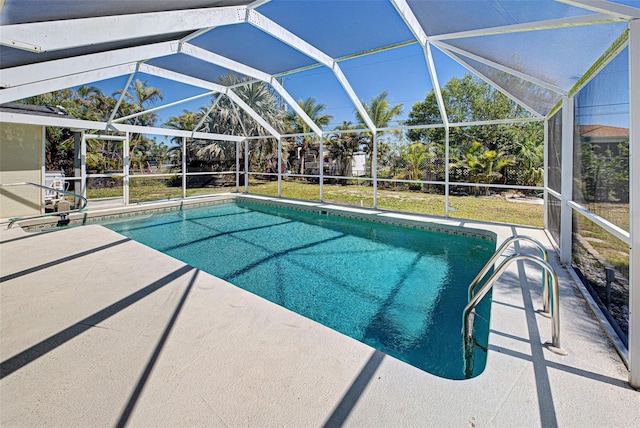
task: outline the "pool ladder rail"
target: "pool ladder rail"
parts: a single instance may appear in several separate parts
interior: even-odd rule
[[[51,187],[31,182],[21,182],[17,183],[0,184],[0,187],[23,186],[28,185],[62,194],[73,196],[73,197],[81,200],[81,206],[72,210],[68,210],[59,212],[53,212],[36,215],[10,218],[7,229],[10,229],[16,222],[40,218],[59,216],[60,218],[58,224],[63,225],[68,224],[69,220],[68,216],[70,213],[81,212],[87,207],[87,200],[84,196],[65,190]]]
[[[469,286],[468,297],[469,301],[463,312],[463,328],[462,332],[465,376],[471,378],[473,370],[473,352],[475,348],[474,327],[474,320],[475,308],[492,287],[504,271],[514,262],[523,260],[533,262],[542,268],[543,272],[542,278],[543,286],[543,309],[538,313],[551,318],[552,328],[552,340],[543,344],[547,349],[559,355],[568,355],[567,351],[562,348],[560,344],[559,293],[557,274],[549,262],[548,253],[543,245],[538,241],[530,237],[522,235],[516,235],[504,241]],[[497,267],[480,289],[476,292],[477,286],[495,264],[498,258],[502,256],[509,245],[520,241],[527,241],[535,245],[539,250],[542,257],[529,254],[516,253],[505,258]]]

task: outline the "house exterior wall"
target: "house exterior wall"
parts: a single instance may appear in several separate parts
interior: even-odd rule
[[[24,182],[31,182],[42,185],[43,145],[43,127],[38,125],[29,125],[6,123],[0,123],[0,184],[6,184]],[[19,216],[38,214],[42,212],[43,206],[41,190],[34,186],[14,186],[9,187],[0,187],[0,218],[7,218]]]

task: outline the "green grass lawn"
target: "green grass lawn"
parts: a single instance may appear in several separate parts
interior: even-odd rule
[[[449,200],[450,212],[450,217],[474,220],[515,224],[539,227],[543,227],[543,205],[539,204],[513,202],[502,196],[450,196]],[[388,210],[407,212],[439,216],[445,216],[445,195],[396,190],[377,190],[378,208]],[[370,186],[354,185],[345,186],[330,184],[324,184],[324,201],[327,202],[369,208],[373,207],[373,190]],[[319,185],[301,182],[287,181],[282,184],[282,196],[287,198],[314,201],[319,201]],[[260,182],[256,180],[249,183],[249,193],[273,196],[277,196],[277,182]]]
[[[543,206],[539,204],[513,202],[502,196],[449,196],[450,217],[465,219],[543,227]],[[388,210],[440,216],[445,216],[445,199],[443,195],[399,190],[378,190],[378,208]],[[324,202],[361,207],[373,207],[373,188],[365,185],[348,185],[324,184]],[[132,182],[130,189],[130,202],[138,202],[181,198],[181,187],[168,187],[162,182],[147,181],[138,183]],[[286,198],[314,201],[319,201],[319,185],[296,181],[283,181],[282,186],[282,196]],[[251,179],[248,193],[272,196],[277,196],[277,182],[271,180],[267,182]],[[122,187],[98,188],[88,189],[87,194],[90,199],[122,196]],[[187,189],[187,196],[212,194],[235,191],[235,186],[223,186],[219,187]],[[245,190],[241,185],[240,191]]]
[[[168,186],[163,182],[159,181],[155,182],[146,178],[144,182],[132,182],[129,193],[130,203],[141,202],[146,202],[160,200],[177,199],[182,197],[182,187]],[[115,187],[87,188],[87,196],[89,199],[123,197],[123,190],[121,186]],[[225,186],[198,188],[187,188],[187,197],[222,193],[229,192],[235,192],[235,184],[232,186]]]
[[[594,249],[612,265],[627,278],[629,277],[629,249],[628,245],[609,233],[599,226],[580,215],[575,215],[574,218],[576,233],[578,233],[589,242]]]

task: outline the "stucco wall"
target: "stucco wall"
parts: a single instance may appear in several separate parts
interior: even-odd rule
[[[43,131],[42,126],[4,123],[0,123],[0,184],[23,182],[30,182],[42,184],[42,167],[43,161],[42,157]],[[31,186],[19,186],[17,187],[0,187],[0,218],[6,218],[18,216],[39,214],[43,208],[41,189]]]

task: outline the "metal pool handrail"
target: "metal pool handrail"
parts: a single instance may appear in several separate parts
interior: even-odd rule
[[[527,241],[534,244],[539,250],[544,261],[548,263],[549,261],[548,252],[542,243],[528,236],[522,235],[516,235],[505,240],[478,274],[469,286],[468,295],[469,302],[474,297],[475,289],[490,269],[495,263],[499,257],[501,257],[509,245],[518,241]],[[543,276],[543,307],[542,314],[549,317],[549,274],[545,273]]]
[[[546,261],[534,255],[517,253],[508,257],[499,265],[486,282],[468,303],[464,310],[462,319],[463,325],[462,333],[465,370],[465,375],[467,378],[471,377],[473,368],[474,331],[471,315],[477,305],[493,286],[496,281],[500,276],[508,267],[512,263],[519,260],[531,261],[539,265],[550,277],[550,288],[551,292],[550,307],[552,327],[552,341],[544,344],[550,351],[560,355],[567,355],[567,352],[560,346],[560,329],[558,279],[553,267]]]
[[[86,208],[88,202],[85,196],[71,192],[31,182],[22,182],[18,183],[14,183],[0,184],[0,187],[22,186],[29,185],[44,189],[49,190],[79,198],[82,202],[81,207],[73,210],[52,213],[48,213],[31,216],[18,217],[10,218],[9,220],[8,229],[12,227],[14,223],[25,220],[48,217],[55,216],[60,216],[61,220],[65,220],[69,213],[80,212]]]

